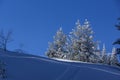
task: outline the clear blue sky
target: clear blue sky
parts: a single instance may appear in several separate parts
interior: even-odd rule
[[[109,51],[110,53],[112,46],[113,48],[112,43],[116,38],[120,37],[120,32],[116,30],[116,28],[114,26],[117,21],[116,19],[119,17],[120,17],[120,1],[118,0],[0,0],[0,29],[4,29],[5,31],[9,30],[9,29],[13,31],[13,37],[14,41],[10,43],[8,48],[11,50],[17,49],[21,43],[25,45],[24,46],[23,49],[28,52],[37,55],[44,55],[44,53],[46,50],[48,46],[48,42],[53,40],[53,37],[57,29],[61,26],[66,34],[68,34],[71,30],[71,29],[75,27],[75,23],[77,19],[80,19],[81,23],[87,18],[91,23],[91,27],[92,27],[95,33],[94,36],[95,36],[95,40],[97,40],[101,41],[101,44],[104,43],[106,44],[107,51]]]

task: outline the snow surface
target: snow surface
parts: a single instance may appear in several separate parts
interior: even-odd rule
[[[70,60],[52,59],[42,57],[26,54],[11,52],[7,51],[9,52],[0,51],[0,60],[4,61],[5,62],[7,71],[6,70],[7,78],[8,79],[0,79],[1,80],[120,80],[120,68],[112,66],[96,64],[87,63],[71,61]]]

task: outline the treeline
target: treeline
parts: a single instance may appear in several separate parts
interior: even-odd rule
[[[94,33],[88,20],[86,18],[84,22],[81,26],[79,19],[76,23],[76,27],[73,29],[72,30],[69,34],[69,35],[64,34],[63,30],[62,29],[61,27],[58,31],[57,30],[55,37],[54,35],[54,39],[53,42],[49,43],[49,46],[45,54],[49,57],[52,58],[59,58],[63,59],[74,60],[86,62],[96,63],[100,63],[112,65],[116,65],[118,62],[117,53],[115,47],[113,50],[111,54],[106,53],[105,45],[104,47],[103,45],[103,50],[99,50],[98,47],[98,42],[93,39],[94,38],[93,35]]]

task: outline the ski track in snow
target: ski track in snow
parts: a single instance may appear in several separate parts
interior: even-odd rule
[[[66,76],[66,75],[72,75],[72,79],[73,78],[75,77],[75,73],[76,75],[79,70],[77,69],[82,68],[87,68],[95,70],[104,72],[114,75],[120,76],[120,73],[118,73],[106,70],[98,68],[94,68],[85,66],[78,66],[74,65],[69,65],[67,69],[63,72],[64,73],[60,75],[56,80],[62,80],[67,77]],[[71,69],[73,67],[73,68],[76,67],[78,68],[72,69],[72,72]],[[70,76],[69,77],[69,79],[72,80],[70,77]],[[71,67],[69,66],[73,66],[72,67]]]
[[[120,74],[115,72],[110,71],[98,68],[94,68],[85,66],[79,66],[73,65],[69,65],[67,68],[56,80],[69,80],[74,80],[75,75],[80,71],[77,69],[82,68],[87,68],[95,70],[104,72],[114,75],[120,76]],[[66,75],[67,75],[67,79],[66,79]],[[72,74],[72,78],[71,76]],[[71,69],[72,68],[74,69]],[[72,70],[72,71],[71,72],[71,70]]]
[[[73,66],[70,64],[69,65],[65,71],[64,70],[63,74],[62,74],[55,80],[74,80],[75,75],[77,74],[79,70],[78,71],[78,66],[77,68]],[[66,76],[67,76],[67,77],[66,78]]]
[[[90,67],[84,66],[74,66],[77,67],[82,67],[92,69],[105,72],[108,73],[116,75],[119,75],[120,77],[120,73],[118,73],[110,71],[103,69]]]
[[[103,72],[106,72],[106,73],[113,74],[113,75],[117,75],[120,76],[120,73],[112,72],[112,71],[109,71],[104,69],[100,69],[100,68],[87,67],[87,66],[78,66],[78,65],[73,65],[69,63],[62,63],[63,61],[58,60],[58,61],[54,59],[53,60],[47,60],[47,59],[39,58],[39,57],[11,56],[6,54],[2,55],[3,57],[6,56],[6,57],[13,57],[13,58],[37,59],[37,60],[42,60],[42,61],[51,62],[51,63],[65,64],[65,65],[68,65],[68,68],[56,80],[61,80],[62,77],[65,76],[65,74],[73,74],[73,73],[69,73],[70,69],[71,66],[79,68],[81,67],[81,68],[89,68],[89,69],[98,70],[98,71],[103,71]],[[1,56],[1,55],[0,55]],[[55,60],[55,61],[54,60]],[[86,63],[87,64],[87,63]],[[73,71],[74,72],[74,71]]]
[[[61,80],[61,78],[62,78],[68,73],[69,69],[69,67],[67,67],[67,69],[55,80]]]

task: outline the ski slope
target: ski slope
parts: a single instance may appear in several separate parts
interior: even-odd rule
[[[0,51],[0,59],[5,62],[7,71],[6,72],[7,77],[6,80],[120,80],[120,68],[111,66],[96,64],[87,63],[71,61],[67,60],[56,59],[52,59],[36,56],[28,54],[23,54],[12,52],[6,51],[8,52]],[[0,80],[4,80],[2,79],[0,79]]]

